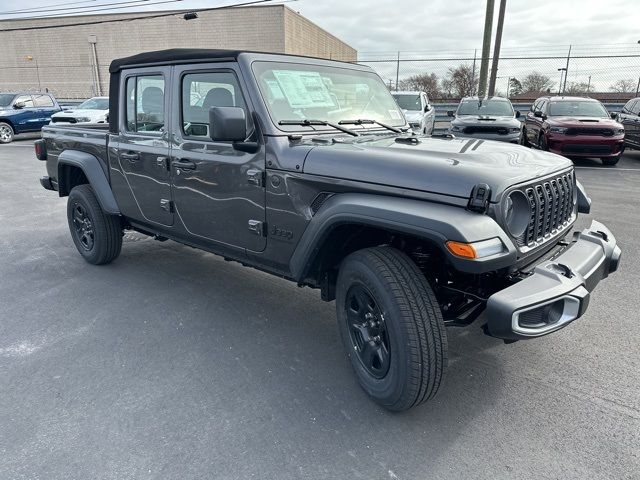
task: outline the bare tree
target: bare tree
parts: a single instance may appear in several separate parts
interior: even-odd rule
[[[411,76],[407,78],[403,79],[399,82],[399,90],[413,90],[426,92],[429,98],[439,98],[441,95],[438,76],[434,73],[429,74],[425,73]]]
[[[579,95],[583,94],[588,93],[589,88],[589,84],[584,82],[571,82],[567,87],[565,93],[572,95]]]
[[[478,81],[477,76],[474,76],[472,67],[467,64],[462,64],[455,68],[449,68],[447,75],[442,82],[442,90],[450,96],[455,97],[463,97],[473,95],[477,90]]]
[[[523,87],[522,83],[516,78],[514,77],[509,80],[509,82],[507,96],[508,97],[518,95],[523,92]]]
[[[621,79],[611,85],[610,90],[615,92],[622,93],[629,93],[634,92],[636,88],[636,84],[635,80],[631,79]]]
[[[524,92],[538,92],[547,91],[553,88],[554,84],[550,77],[539,72],[534,71],[525,76],[521,83]]]

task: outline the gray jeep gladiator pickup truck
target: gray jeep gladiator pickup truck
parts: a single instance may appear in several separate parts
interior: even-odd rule
[[[612,233],[600,222],[569,235],[579,213],[589,213],[590,201],[576,178],[570,161],[554,154],[486,140],[414,135],[382,80],[369,67],[295,56],[250,52],[192,49],[149,52],[111,62],[109,126],[47,126],[35,146],[37,158],[46,160],[47,174],[40,180],[43,187],[68,197],[67,217],[72,239],[87,263],[108,264],[120,254],[124,230],[135,230],[162,240],[169,239],[208,251],[321,291],[322,300],[335,301],[339,328],[349,360],[363,389],[377,402],[390,410],[405,410],[433,397],[441,385],[447,360],[446,326],[471,324],[485,311],[481,324],[486,334],[509,341],[539,337],[564,327],[584,314],[592,291],[599,282],[617,269],[621,252]]]

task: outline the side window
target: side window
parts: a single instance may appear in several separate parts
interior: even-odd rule
[[[538,108],[542,113],[546,113],[548,102],[546,99],[544,100],[542,100],[538,106]]]
[[[640,115],[640,99],[635,99],[635,103],[631,105],[631,113],[635,115]]]
[[[537,111],[539,106],[540,100],[536,100],[532,105],[530,111],[533,112]]]
[[[164,92],[165,90],[164,79],[161,75],[149,75],[145,76],[128,77],[126,83],[126,114],[125,121],[127,130],[133,132],[160,132],[164,130]]]
[[[33,101],[31,95],[20,95],[14,100],[14,104],[17,103],[24,103],[24,108],[30,108],[34,106]]]
[[[55,106],[53,101],[49,95],[42,95],[34,94],[33,97],[34,101],[34,105],[37,107],[51,107]]]
[[[226,71],[219,72],[187,73],[182,78],[182,126],[185,136],[208,137],[209,117],[209,109],[213,107],[239,107],[244,109],[246,114],[246,105],[236,78],[232,72]]]

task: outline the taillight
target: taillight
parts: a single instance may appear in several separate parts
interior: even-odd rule
[[[44,139],[39,139],[34,142],[35,154],[38,159],[43,161],[47,159],[46,145]]]

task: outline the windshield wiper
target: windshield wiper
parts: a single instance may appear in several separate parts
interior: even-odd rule
[[[399,129],[378,121],[369,119],[355,119],[353,120],[343,120],[339,121],[339,125],[360,125],[373,124],[378,125],[395,133],[404,133]]]
[[[301,120],[281,120],[277,123],[280,125],[288,125],[311,126],[328,126],[348,134],[355,137],[359,136],[359,134],[349,129],[333,123],[327,121],[321,120],[312,120],[305,119]]]

